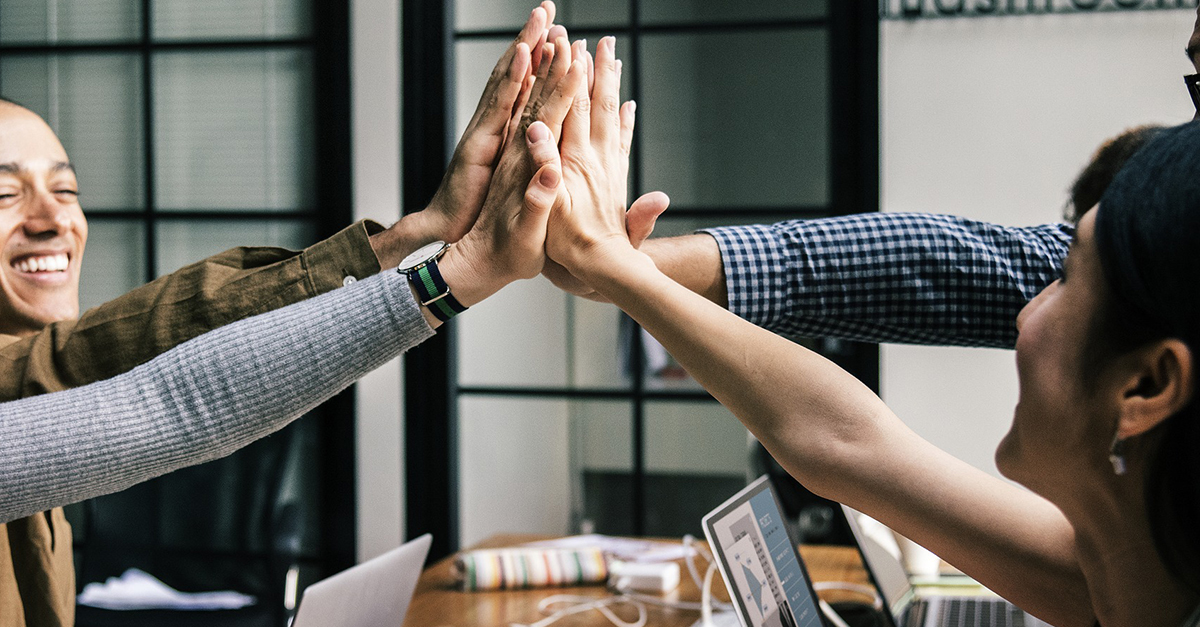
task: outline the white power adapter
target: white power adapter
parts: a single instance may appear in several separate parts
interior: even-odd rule
[[[625,562],[613,560],[609,563],[609,576],[608,583],[610,587],[622,592],[631,591],[662,594],[673,590],[679,586],[681,574],[679,564],[675,562],[647,563]]]

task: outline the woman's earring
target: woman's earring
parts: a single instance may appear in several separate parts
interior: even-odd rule
[[[1124,454],[1124,443],[1126,442],[1117,435],[1115,435],[1110,450],[1109,459],[1113,467],[1113,470],[1116,475],[1125,475],[1127,471],[1127,466]]]

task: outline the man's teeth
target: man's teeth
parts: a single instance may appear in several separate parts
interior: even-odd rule
[[[24,258],[12,264],[19,272],[40,272],[63,271],[67,269],[69,261],[66,254],[55,254],[57,255]]]

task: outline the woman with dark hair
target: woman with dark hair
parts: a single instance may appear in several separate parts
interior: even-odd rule
[[[561,147],[563,178],[547,235],[547,255],[635,318],[757,436],[789,473],[815,492],[866,512],[927,547],[1016,604],[1055,625],[1121,627],[1200,625],[1200,543],[1195,532],[1200,480],[1200,417],[1195,415],[1197,355],[1200,344],[1200,175],[1200,122],[1163,130],[1127,163],[1098,204],[1082,218],[1062,276],[1027,305],[1018,318],[1017,357],[1021,391],[1012,427],[996,454],[1000,470],[1032,491],[993,477],[946,454],[913,433],[868,388],[824,358],[741,319],[671,280],[628,242],[624,216],[625,182],[604,166],[621,156],[615,137],[590,135],[574,109],[565,121]],[[598,54],[593,97],[614,98],[600,87],[606,74]],[[592,106],[590,116],[616,115],[606,107]]]

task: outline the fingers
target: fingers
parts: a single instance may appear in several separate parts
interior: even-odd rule
[[[631,152],[636,116],[636,102],[630,101],[621,106],[620,113],[620,138],[619,138],[621,153],[628,158]]]
[[[562,139],[562,149],[564,153],[578,150],[589,144],[591,135],[590,98],[585,88],[586,72],[586,63],[581,59],[574,62],[579,68],[581,84],[575,94],[569,110],[563,122]],[[575,66],[571,70],[575,72]]]
[[[534,68],[537,81],[530,99],[535,102],[546,88],[546,84],[552,70],[555,66],[554,62],[560,51],[556,46],[556,40],[566,37],[566,29],[560,25],[555,25],[549,29],[544,40],[539,47],[539,52]],[[564,61],[559,63],[569,63],[569,57]]]
[[[518,229],[522,232],[544,232],[547,219],[560,194],[559,185],[562,179],[560,162],[557,147],[549,128],[543,122],[534,122],[526,133],[526,141],[534,172],[524,197],[525,208],[518,217]]]
[[[530,51],[541,44],[548,23],[546,9],[540,5],[532,11],[525,25],[495,65],[483,92],[469,126],[482,125],[493,133],[500,124],[507,124],[513,103],[517,98],[520,88],[532,66]],[[503,111],[503,122],[498,121]]]
[[[535,8],[531,13],[529,18],[509,48],[511,50],[518,44],[523,43],[532,50],[545,41],[546,32],[553,21],[553,4],[551,3],[551,11],[546,10],[546,2],[543,5]]]
[[[619,80],[617,74],[617,60],[615,56],[615,37],[608,36],[601,39],[597,46],[595,60],[595,81],[591,96],[591,136],[595,142],[606,142],[616,141],[620,132],[619,121],[620,98],[619,93]]]
[[[531,62],[529,47],[523,42],[517,44],[503,74],[490,79],[464,135],[467,140],[477,134],[488,135],[498,135],[502,138],[512,114],[514,106],[523,96],[525,81]]]
[[[533,54],[533,65],[532,69],[535,73],[541,65],[541,60],[542,44],[546,43],[546,39],[550,34],[550,30],[554,24],[554,16],[558,11],[556,6],[549,0],[547,0],[540,5],[542,11],[546,11],[546,19],[545,30],[541,30],[541,35],[535,43],[529,43],[529,49]]]
[[[587,72],[588,76],[587,91],[590,95],[593,89],[595,77],[595,68],[592,56],[588,54],[587,59],[588,63]],[[583,40],[582,49],[585,53],[587,48],[586,44],[586,40]]]
[[[630,242],[636,249],[652,234],[657,218],[669,207],[669,198],[665,193],[656,191],[641,196],[632,203],[626,215],[626,229]]]
[[[557,25],[551,30],[552,41],[546,44],[546,49],[543,56],[550,60],[538,68],[538,77],[528,101],[521,113],[521,122],[513,126],[509,141],[519,133],[523,133],[534,120],[541,119],[540,111],[555,95],[569,70],[572,58],[565,28]],[[551,126],[557,137],[559,124],[555,124]]]
[[[528,103],[533,89],[535,85],[536,80],[534,76],[528,76],[522,89],[519,97],[513,108],[510,126],[516,126],[519,122],[520,118]]]
[[[567,74],[544,100],[542,105],[533,116],[527,118],[527,122],[531,124],[535,121],[541,121],[548,127],[555,138],[562,138],[565,131],[564,122],[569,114],[577,95],[583,93],[586,80],[586,66],[582,61],[577,60],[572,62]]]

